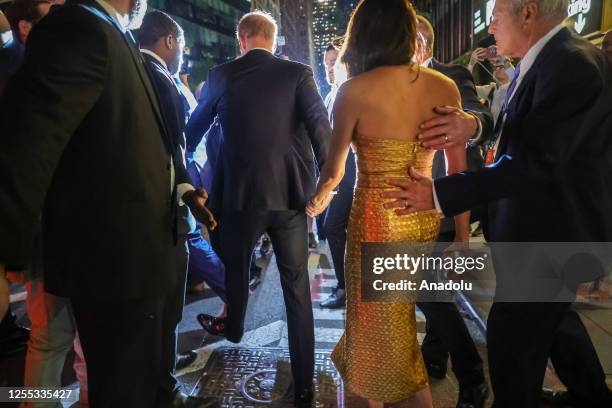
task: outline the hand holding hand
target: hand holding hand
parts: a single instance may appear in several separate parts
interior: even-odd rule
[[[211,231],[215,230],[217,226],[217,223],[213,215],[205,204],[208,198],[208,194],[205,189],[199,189],[190,191],[184,194],[182,198],[191,211],[196,220],[206,226]]]
[[[306,210],[307,215],[312,218],[316,217],[325,211],[331,202],[335,194],[330,192],[327,196],[323,197],[316,195],[311,199],[307,205]]]
[[[470,139],[476,137],[479,126],[478,120],[474,115],[465,112],[457,107],[444,106],[435,108],[435,112],[440,116],[425,122],[420,126],[421,132],[417,137],[424,147],[439,150],[444,150],[459,146],[466,146]]]
[[[383,198],[392,199],[396,201],[391,201],[384,204],[384,209],[396,209],[395,213],[400,216],[409,214],[420,211],[426,211],[435,209],[433,197],[433,180],[424,176],[419,173],[411,166],[410,171],[411,180],[388,180],[387,184],[395,187],[399,187],[401,190],[388,191],[381,194]]]

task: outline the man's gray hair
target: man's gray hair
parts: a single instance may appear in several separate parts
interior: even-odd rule
[[[535,3],[539,8],[541,14],[546,18],[552,20],[563,19],[567,18],[568,14],[568,0],[512,0],[514,12],[517,13],[526,5],[529,3]]]

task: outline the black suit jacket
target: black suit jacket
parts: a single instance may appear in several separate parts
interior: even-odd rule
[[[166,68],[157,60],[152,56],[146,53],[142,53],[146,66],[151,77],[152,82],[157,94],[161,113],[165,121],[167,127],[166,140],[167,148],[173,152],[173,161],[175,168],[176,185],[183,184],[193,184],[193,183],[187,171],[185,160],[185,140],[184,131],[188,115],[186,111],[183,99],[174,79]],[[178,208],[178,219],[177,232],[182,236],[188,233],[191,228],[189,224],[189,211],[187,206],[183,205]]]
[[[482,134],[478,144],[485,144],[493,135],[494,123],[494,119],[489,108],[480,102],[475,86],[473,77],[468,69],[460,65],[443,64],[434,59],[432,62],[432,69],[433,69],[452,79],[455,83],[460,91],[462,106],[464,110],[473,114],[479,118],[482,126]]]
[[[223,134],[223,143],[220,150],[211,197],[211,206],[215,211],[272,210],[303,210],[315,190],[315,163],[322,167],[327,155],[331,129],[324,104],[317,90],[311,69],[303,64],[282,60],[263,50],[254,50],[240,58],[211,70],[198,107],[187,125],[187,142],[189,150],[193,150],[218,114]]]
[[[478,204],[488,202],[488,221],[485,231],[488,240],[509,242],[608,241],[612,240],[612,126],[612,75],[610,63],[602,52],[587,42],[572,35],[567,29],[562,29],[543,49],[521,83],[512,99],[500,143],[499,159],[495,165],[478,172],[456,175],[435,181],[436,191],[445,215],[456,215]]]
[[[136,47],[102,9],[93,1],[70,2],[51,13],[36,26],[29,37],[23,66],[9,83],[0,110],[3,130],[0,141],[0,263],[23,266],[32,258],[32,242],[42,214],[42,230],[46,289],[53,294],[93,300],[120,301],[165,293],[173,289],[176,281],[175,258],[169,255],[175,246],[173,235],[176,200],[171,197],[170,174],[170,153],[164,144],[165,128],[154,91]]]

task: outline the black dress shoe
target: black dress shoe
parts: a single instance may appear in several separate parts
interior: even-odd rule
[[[197,314],[197,319],[201,326],[210,334],[214,336],[224,336],[225,328],[225,324],[226,318],[219,318],[206,314]]]
[[[479,384],[481,385],[460,390],[459,399],[457,404],[457,408],[483,408],[487,398],[489,394],[489,386],[485,383]]]
[[[318,240],[316,236],[312,231],[308,236],[308,245],[310,249],[317,249],[319,244]]]
[[[289,395],[293,394],[293,399],[294,405],[298,408],[311,408],[314,397],[314,392],[312,386],[299,390],[299,394],[295,389],[293,385],[292,385],[289,391]]]
[[[311,408],[314,397],[314,392],[312,386],[300,389],[299,391],[295,389],[295,384],[292,382],[282,398],[282,401],[287,403],[290,401],[292,401],[295,407],[302,408]]]
[[[312,390],[313,389],[305,389],[307,390],[303,390],[300,394],[295,396],[294,399],[294,405],[298,408],[311,408],[314,398],[314,394]]]
[[[261,283],[261,277],[259,276],[254,276],[250,279],[249,284],[249,288],[250,292],[254,292]]]
[[[271,248],[272,247],[270,238],[266,237],[262,238],[262,243],[260,249],[260,253],[262,257],[264,257],[270,252]]]
[[[192,397],[182,393],[179,393],[169,407],[170,408],[217,408],[221,405],[217,398],[207,397]]]
[[[321,308],[333,309],[337,309],[345,307],[346,301],[346,293],[345,289],[339,288],[334,288],[331,295],[326,299],[319,304]]]
[[[574,402],[572,397],[570,393],[566,391],[560,391],[544,388],[541,395],[541,400],[552,406],[557,407],[579,407]]]
[[[181,370],[189,366],[195,362],[197,358],[197,353],[194,351],[189,351],[186,353],[178,356],[176,366],[176,370]]]
[[[438,380],[442,380],[446,378],[447,370],[447,364],[430,363],[426,362],[425,364],[429,376],[433,378]]]

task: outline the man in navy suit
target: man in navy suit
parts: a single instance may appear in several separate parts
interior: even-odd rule
[[[403,190],[387,193],[387,198],[396,200],[385,205],[396,210],[399,215],[436,208],[446,216],[459,214],[477,205],[488,203],[484,229],[488,242],[608,242],[612,240],[612,221],[609,209],[612,205],[612,138],[612,83],[610,62],[600,50],[573,35],[561,24],[567,15],[567,2],[556,0],[497,0],[490,31],[496,38],[500,53],[522,59],[510,87],[495,139],[489,146],[496,154],[497,162],[481,171],[464,173],[432,181],[411,170],[415,183],[391,182]],[[490,312],[487,331],[491,381],[495,395],[495,407],[537,407],[548,357],[564,368],[556,371],[568,388],[576,406],[603,407],[611,404],[610,392],[606,387],[604,374],[584,327],[570,307],[572,303],[509,303],[495,302]],[[468,140],[426,133],[420,136],[426,145],[447,148],[455,144],[465,144]],[[507,271],[504,264],[496,264],[498,294],[505,290],[508,280],[521,279],[521,270]]]
[[[310,406],[314,365],[314,327],[307,266],[308,250],[305,206],[315,190],[315,165],[322,167],[326,158],[331,131],[326,109],[316,87],[312,71],[308,66],[276,58],[273,53],[277,31],[276,22],[266,13],[249,13],[241,19],[237,31],[242,56],[233,61],[211,69],[198,106],[188,124],[186,136],[188,147],[196,146],[218,115],[223,137],[211,193],[212,208],[219,221],[218,237],[214,241],[226,269],[228,316],[225,320],[210,320],[209,332],[223,335],[232,342],[239,342],[243,336],[248,294],[249,265],[255,244],[264,232],[268,232],[274,246],[286,307],[292,370],[295,386],[295,401],[301,406]]]
[[[185,107],[184,98],[175,78],[182,64],[185,41],[182,28],[168,15],[160,11],[153,11],[145,16],[139,32],[139,41],[146,68],[151,78],[168,131],[166,143],[173,152],[177,170],[177,177],[180,188],[187,191],[194,191],[185,163],[184,154],[185,145],[184,130],[189,113]],[[157,406],[161,408],[169,405],[178,399],[188,406],[197,406],[200,402],[188,398],[180,393],[180,385],[175,377],[177,350],[177,327],[182,318],[185,295],[188,260],[187,239],[192,227],[192,218],[186,205],[182,202],[178,210],[178,224],[177,229],[178,241],[176,259],[178,282],[174,294],[166,304],[163,311],[161,360],[162,364],[162,376],[160,380]],[[206,198],[206,191],[198,190],[197,194]]]

